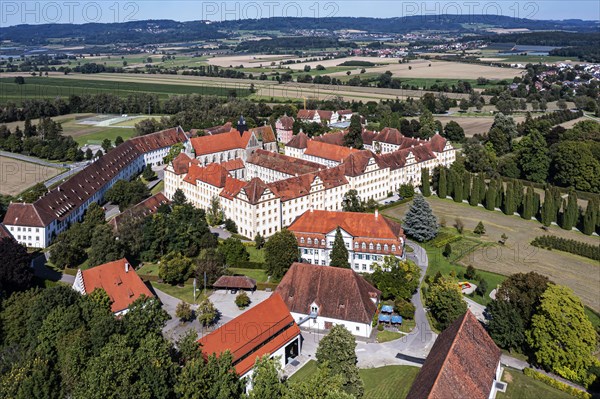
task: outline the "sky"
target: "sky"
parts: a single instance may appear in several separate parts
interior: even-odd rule
[[[244,0],[240,1],[158,0],[119,1],[111,0],[78,1],[74,0],[47,0],[43,1],[19,0],[0,0],[0,27],[22,24],[106,22],[123,22],[148,19],[171,19],[180,21],[201,20],[221,21],[225,20],[289,16],[294,17],[360,16],[384,18],[417,15],[450,14],[480,14],[501,15],[534,19],[573,19],[600,20],[600,0],[557,0],[523,1],[512,0],[478,1],[473,0],[455,1],[330,0],[323,1],[311,0]]]

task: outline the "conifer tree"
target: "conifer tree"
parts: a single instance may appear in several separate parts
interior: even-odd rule
[[[453,174],[453,186],[452,195],[454,202],[456,202],[461,203],[463,199],[463,181],[462,176],[455,172]]]
[[[348,251],[345,245],[341,231],[340,227],[338,225],[336,232],[334,241],[330,257],[330,265],[335,267],[346,268],[351,268],[348,260]]]
[[[598,202],[595,198],[588,201],[585,213],[583,216],[582,228],[582,232],[587,235],[591,235],[594,231],[596,227],[597,222],[596,221],[600,219]]]
[[[492,211],[495,209],[496,203],[496,196],[498,191],[495,180],[491,180],[488,185],[485,198],[485,205],[486,209]]]
[[[479,195],[480,189],[480,185],[479,187],[480,181],[479,176],[475,176],[472,183],[473,183],[470,194],[469,199],[469,204],[472,206],[477,206],[479,203],[480,199]]]
[[[541,221],[544,226],[550,226],[552,222],[554,222],[556,218],[556,208],[554,204],[554,200],[549,188],[547,189],[545,191],[544,201],[542,205],[541,212]]]
[[[410,208],[405,217],[403,226],[405,233],[419,241],[426,241],[432,239],[437,235],[438,229],[437,219],[433,214],[431,208],[425,199],[420,195],[416,195]]]
[[[421,192],[424,197],[428,197],[431,196],[430,177],[428,168],[422,168],[421,171]]]
[[[514,208],[515,212],[519,212],[521,208],[522,203],[524,199],[524,187],[522,182],[516,179],[513,183],[514,203]]]
[[[514,197],[513,188],[513,184],[512,182],[508,182],[506,187],[506,191],[504,195],[503,201],[503,205],[502,209],[504,214],[508,215],[512,215],[514,213],[513,206]]]
[[[496,195],[496,203],[495,207],[500,209],[502,206],[502,202],[505,194],[503,182],[501,180],[497,180],[496,185],[498,191]]]
[[[566,230],[570,230],[577,224],[579,215],[579,209],[577,203],[577,196],[574,190],[571,190],[569,193],[567,203],[566,201],[566,206],[563,207],[563,215],[561,227]]]
[[[463,174],[463,178],[462,185],[463,191],[462,198],[463,200],[467,200],[470,198],[471,192],[472,176],[470,172],[464,170]]]
[[[530,220],[534,216],[537,211],[534,207],[535,206],[534,201],[534,191],[533,186],[529,185],[527,188],[525,196],[522,204],[522,208],[520,213],[522,218],[526,220]]]
[[[439,198],[444,199],[446,198],[447,194],[447,185],[446,170],[445,166],[440,169],[440,173],[438,183],[437,193]]]
[[[486,186],[485,177],[483,173],[480,173],[478,177],[479,181],[479,187],[478,202],[482,204],[485,198],[486,192]]]

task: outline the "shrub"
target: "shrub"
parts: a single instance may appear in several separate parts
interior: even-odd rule
[[[465,278],[471,280],[475,278],[476,276],[476,270],[472,265],[468,265],[464,275]]]
[[[444,248],[443,252],[443,256],[447,258],[451,255],[452,251],[452,247],[451,247],[450,243],[447,243]]]
[[[476,293],[481,296],[484,297],[486,292],[487,292],[488,284],[486,280],[482,278],[478,282],[477,288],[476,289]]]
[[[405,319],[414,319],[415,311],[415,307],[411,302],[403,300],[398,300],[395,302],[395,306],[394,308],[397,313]]]
[[[235,302],[239,309],[243,309],[247,307],[251,302],[250,299],[245,291],[241,291],[236,297]]]
[[[402,185],[401,185],[398,191],[399,192],[399,196],[403,198],[410,198],[414,197],[415,192],[414,188],[412,184],[404,184]]]
[[[185,322],[190,321],[193,319],[193,311],[188,303],[182,301],[177,304],[175,314],[180,320]]]
[[[584,399],[591,399],[592,395],[584,391],[571,386],[565,383],[556,380],[548,376],[530,368],[524,368],[523,373],[527,376],[542,382],[559,390],[567,393],[577,398]]]
[[[238,233],[238,230],[236,224],[232,219],[228,218],[224,221],[225,229],[228,231],[232,233]]]
[[[485,228],[482,222],[483,221],[479,221],[473,232],[477,235],[480,236],[486,233]]]
[[[537,237],[531,242],[531,245],[542,248],[549,249],[555,249],[585,257],[595,260],[600,260],[600,246],[593,245],[581,242],[575,240],[562,238],[554,236],[545,235]]]
[[[379,330],[380,332],[384,330],[384,328],[383,324],[378,324],[377,328],[378,332]]]

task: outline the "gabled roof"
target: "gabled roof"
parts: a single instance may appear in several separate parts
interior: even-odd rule
[[[374,140],[386,143],[400,145],[405,137],[400,132],[400,131],[394,128],[385,127],[375,136]]]
[[[183,152],[181,152],[178,156],[173,159],[172,163],[175,174],[179,175],[184,174],[189,172],[189,168],[192,164],[199,165],[199,161],[195,159],[190,158],[188,155]]]
[[[348,180],[346,178],[344,174],[344,169],[342,165],[338,165],[338,166],[321,171],[316,174],[321,180],[326,189],[328,189],[341,186],[342,185],[348,184]]]
[[[213,163],[203,167],[196,165],[192,165],[189,170],[188,174],[184,177],[184,181],[196,185],[196,181],[201,181],[216,187],[223,188],[225,185],[226,180],[229,175],[228,171],[220,164]]]
[[[313,110],[299,110],[297,114],[297,118],[300,119],[308,119],[312,120],[313,119],[315,115],[315,111]]]
[[[307,144],[307,148],[304,155],[309,155],[324,159],[333,161],[340,162],[354,152],[357,152],[358,150],[346,147],[313,140],[309,140]]]
[[[445,146],[446,146],[447,140],[438,133],[436,133],[430,140],[430,146],[432,151],[438,152],[438,153],[443,151]]]
[[[373,139],[376,137],[377,133],[375,132],[364,129],[361,135],[362,136],[362,140],[364,145],[372,145]]]
[[[321,210],[307,211],[297,218],[287,229],[295,233],[315,233],[326,234],[334,230],[339,227],[350,234],[354,237],[374,238],[385,239],[397,239],[404,235],[402,227],[397,223],[377,214],[348,212],[329,211]]]
[[[112,302],[111,309],[113,313],[119,312],[126,309],[136,300],[142,295],[149,297],[154,296],[138,275],[130,264],[127,259],[124,258],[119,260],[81,271],[85,293],[90,294],[97,288],[102,288],[108,295]],[[128,271],[126,271],[126,264],[128,264]]]
[[[230,132],[232,129],[232,122],[228,122],[223,125],[217,126],[216,126],[204,129],[204,132],[208,135],[214,135],[226,133]]]
[[[350,269],[299,263],[293,263],[277,287],[274,293],[279,294],[291,312],[303,314],[309,314],[311,304],[315,303],[319,308],[318,316],[362,323],[371,323],[373,317],[377,310],[377,306],[372,299],[380,296],[381,292],[371,285],[361,276]]]
[[[271,125],[266,124],[268,125],[266,125],[251,129],[249,130],[252,132],[256,135],[257,139],[263,142],[264,143],[269,143],[276,142],[276,137],[271,126]]]
[[[423,366],[413,383],[407,399],[461,399],[465,398],[478,399],[487,399],[491,391],[496,371],[501,355],[501,351],[495,344],[483,327],[468,309],[465,314],[456,320],[438,336]]]
[[[213,285],[213,288],[229,288],[246,289],[250,290],[256,288],[256,280],[250,278],[246,276],[220,276]]]
[[[306,174],[297,177],[293,177],[286,179],[273,182],[268,185],[273,194],[281,200],[279,201],[286,201],[305,196],[310,194],[310,187],[314,179],[314,174]]]
[[[119,228],[124,219],[130,217],[138,217],[142,218],[152,214],[156,213],[161,205],[168,204],[172,201],[166,198],[162,192],[161,192],[144,200],[111,219],[109,223],[113,226],[114,229],[118,231]]]
[[[368,150],[363,150],[361,151],[353,152],[345,158],[343,163],[345,175],[348,176],[354,177],[362,175],[365,171],[368,165],[371,158],[373,158],[373,153]]]
[[[243,189],[248,199],[251,204],[256,204],[260,199],[265,191],[269,187],[259,178],[255,177],[248,183],[243,187]]]
[[[331,120],[333,113],[333,111],[319,110],[316,111],[319,116],[321,120],[327,120],[327,121]]]
[[[197,137],[190,139],[196,156],[205,155],[238,149],[245,149],[247,146],[252,134],[249,130],[240,135],[239,131],[232,129],[229,132],[220,134]]]
[[[308,136],[303,132],[299,132],[298,134],[293,136],[291,140],[286,144],[286,147],[296,148],[299,149],[303,149],[307,148],[307,144],[309,140]]]
[[[223,197],[231,200],[246,186],[247,182],[233,178],[229,176],[225,180],[225,185],[219,195]]]
[[[240,158],[236,158],[231,160],[220,163],[227,171],[232,171],[242,169],[245,167],[243,160]]]
[[[9,238],[14,240],[14,238],[10,232],[8,230],[3,224],[0,224],[0,240],[5,238]]]
[[[5,218],[5,224],[16,224],[25,225],[30,225],[34,227],[45,227],[54,220],[62,221],[68,218],[72,211],[77,209],[95,194],[99,190],[106,185],[125,168],[144,153],[167,147],[179,142],[184,142],[188,139],[182,129],[178,127],[134,138],[126,141],[109,152],[43,196],[34,203],[29,205],[17,204],[11,204]]]
[[[278,121],[280,122],[283,129],[288,130],[292,130],[294,121],[295,121],[294,118],[286,115],[285,115],[281,117],[280,117]]]
[[[260,166],[290,175],[300,175],[318,171],[326,168],[325,166],[320,164],[293,157],[288,156],[273,152],[260,149],[255,149],[250,155],[247,160],[247,163]]]
[[[312,140],[322,142],[339,146],[344,146],[344,139],[345,133],[343,132],[335,132],[331,133],[327,133],[319,136],[315,136]]]
[[[274,293],[268,298],[199,340],[203,354],[206,358],[210,353],[219,355],[229,350],[233,357],[233,365],[238,375],[243,375],[252,369],[257,358],[267,354],[272,354],[300,335],[300,330],[288,310],[281,297]]]

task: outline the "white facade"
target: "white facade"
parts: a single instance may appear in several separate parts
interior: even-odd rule
[[[329,318],[330,317],[317,316],[316,318],[305,321],[300,327],[313,331],[323,333],[331,329],[335,325],[342,325],[350,332],[354,335],[365,338],[369,338],[372,332],[372,325],[369,323],[362,323],[344,320]],[[301,320],[309,315],[294,312],[290,312],[297,323]]]
[[[287,347],[297,344],[299,349],[299,355],[302,351],[301,343],[302,345],[301,335],[300,334],[273,353],[269,355],[269,359],[277,359],[280,364],[282,371],[286,365],[286,357],[285,352]],[[247,377],[247,392],[252,391],[253,384],[252,377],[254,373],[254,368],[239,377],[243,378]]]

